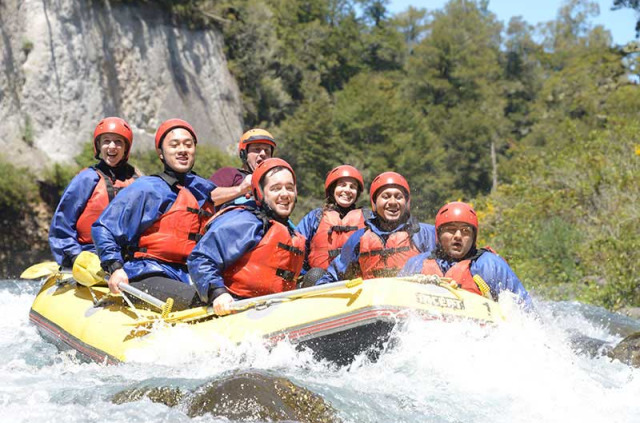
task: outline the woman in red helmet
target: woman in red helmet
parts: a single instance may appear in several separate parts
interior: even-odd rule
[[[112,293],[119,293],[119,283],[128,283],[162,300],[174,298],[174,309],[182,309],[199,303],[197,292],[191,284],[185,261],[204,230],[204,224],[213,214],[213,204],[210,199],[210,195],[215,186],[212,182],[197,175],[191,171],[195,163],[197,138],[193,126],[181,119],[169,119],[161,124],[156,133],[155,140],[156,151],[164,166],[163,171],[157,174],[140,178],[132,185],[120,193],[108,206],[92,227],[92,234],[103,269],[110,274],[108,283]]]
[[[294,289],[303,264],[305,243],[305,238],[296,232],[289,218],[295,206],[297,195],[295,173],[286,161],[272,157],[258,165],[254,171],[252,181],[252,190],[255,202],[223,208],[211,221],[206,232],[188,258],[188,268],[193,281],[199,292],[201,300],[212,304],[216,313],[220,315],[229,313],[230,307],[235,299],[254,297]]]
[[[384,172],[372,180],[370,195],[373,217],[365,221],[365,227],[352,234],[343,246],[340,254],[330,265],[326,274],[317,281],[316,285],[357,277],[368,279],[380,277],[396,276],[397,272],[402,268],[408,259],[423,252],[431,252],[435,247],[435,228],[431,225],[417,222],[410,214],[410,188],[405,178],[394,172]]]
[[[95,165],[83,170],[74,177],[64,192],[53,216],[49,233],[49,242],[51,250],[57,263],[64,267],[71,267],[78,254],[83,251],[96,251],[91,236],[91,226],[120,189],[130,185],[138,175],[138,171],[127,162],[133,141],[133,135],[129,124],[119,117],[108,117],[100,121],[94,131],[93,141],[94,157],[100,161]]]
[[[343,244],[357,230],[364,227],[365,215],[363,209],[356,207],[356,202],[364,189],[364,183],[362,175],[355,167],[348,165],[341,165],[329,171],[325,180],[325,201],[324,206],[313,210],[303,217],[296,229],[307,239],[304,271],[317,267],[325,271],[333,259],[339,255]]]
[[[453,278],[463,289],[482,295],[481,289],[473,279],[473,275],[480,275],[489,287],[491,295],[496,299],[502,291],[510,291],[516,295],[519,302],[523,302],[528,309],[531,305],[530,296],[508,264],[500,257],[488,248],[477,249],[476,244],[478,233],[478,220],[475,210],[468,204],[461,202],[451,202],[442,207],[436,215],[437,246],[434,252],[421,254],[410,259],[401,272],[402,276],[418,274],[434,275]]]
[[[265,160],[272,157],[275,151],[276,143],[273,135],[264,129],[256,128],[249,130],[242,135],[238,145],[238,154],[242,162],[242,168],[238,169],[233,167],[225,167],[218,170],[209,178],[216,186],[211,195],[212,200],[218,209],[228,203],[241,204],[250,200],[251,196],[251,186],[252,174],[256,167]]]

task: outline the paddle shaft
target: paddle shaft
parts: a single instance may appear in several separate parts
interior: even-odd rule
[[[129,284],[121,283],[118,286],[119,289],[137,298],[162,310],[166,303],[134,287]]]

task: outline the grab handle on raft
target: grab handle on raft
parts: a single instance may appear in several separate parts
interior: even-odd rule
[[[81,284],[89,288],[97,284],[106,282],[106,275],[100,265],[99,257],[95,254],[88,251],[84,251],[77,256],[73,266],[72,273],[75,280]],[[164,302],[128,284],[120,283],[118,286],[120,290],[133,296],[148,304],[160,309],[162,318],[167,317],[173,306],[173,300],[171,297]]]

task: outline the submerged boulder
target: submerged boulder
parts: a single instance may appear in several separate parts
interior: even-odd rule
[[[192,392],[185,392],[178,388],[166,387],[147,387],[135,388],[120,392],[113,397],[112,401],[117,404],[140,400],[145,397],[154,402],[162,403],[171,407],[180,406],[188,416],[193,417],[203,415],[208,413],[234,421],[287,421],[310,422],[339,422],[336,411],[318,395],[305,388],[296,385],[285,378],[275,377],[259,372],[245,372],[230,376],[220,380],[211,381],[197,388]]]
[[[626,364],[636,367],[640,367],[640,332],[637,332],[628,336],[618,343],[608,354],[612,359],[617,359]]]

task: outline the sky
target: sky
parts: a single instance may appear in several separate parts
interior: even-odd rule
[[[489,10],[496,14],[498,19],[506,26],[512,16],[522,16],[524,20],[531,24],[535,24],[556,19],[557,12],[563,3],[563,0],[489,0]],[[623,45],[635,39],[635,26],[636,20],[635,11],[627,8],[614,11],[610,10],[614,0],[597,0],[600,10],[600,15],[592,21],[593,25],[602,25],[611,32],[614,44]],[[392,13],[404,12],[409,6],[430,10],[441,9],[448,0],[390,0],[388,10]]]

